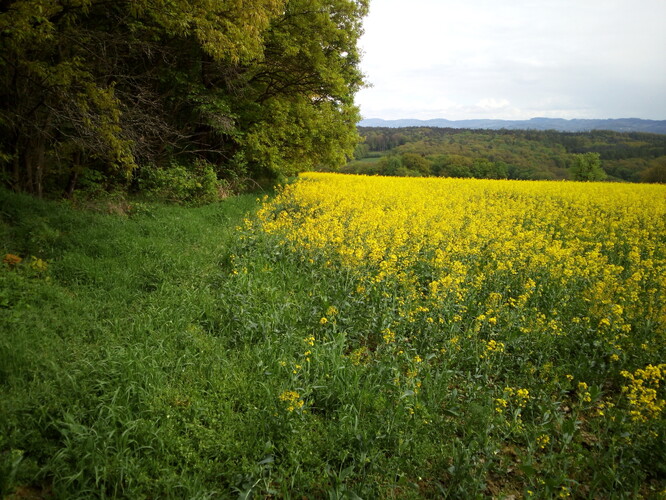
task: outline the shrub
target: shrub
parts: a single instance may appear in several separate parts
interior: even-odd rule
[[[219,183],[213,166],[206,161],[198,161],[190,165],[173,164],[167,168],[162,168],[152,165],[143,167],[139,174],[139,185],[142,192],[150,199],[192,205],[202,205],[216,201],[219,196]]]

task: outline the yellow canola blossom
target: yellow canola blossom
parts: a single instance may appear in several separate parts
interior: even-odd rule
[[[285,403],[287,411],[292,412],[296,410],[300,410],[304,407],[304,402],[301,398],[300,394],[295,391],[286,390],[279,395],[279,399]]]
[[[660,364],[656,366],[649,365],[642,369],[637,369],[633,374],[625,370],[621,372],[621,375],[629,380],[629,385],[623,386],[623,390],[627,395],[631,408],[630,413],[634,421],[646,421],[659,418],[666,405],[666,400],[659,397],[660,389],[661,384],[666,377],[666,364]],[[661,388],[663,391],[663,384]]]
[[[470,297],[491,307],[477,323],[477,329],[501,325],[509,311],[526,309],[544,284],[564,291],[553,306],[564,308],[582,304],[585,311],[570,321],[576,324],[591,324],[604,334],[610,347],[619,351],[635,320],[648,320],[657,325],[663,341],[666,325],[666,187],[658,185],[461,179],[373,177],[318,173],[305,173],[260,210],[259,222],[264,231],[281,235],[289,246],[312,261],[318,257],[329,266],[333,262],[358,271],[368,279],[357,287],[360,292],[387,281],[399,283],[405,292],[401,304],[405,304],[404,318],[413,323],[428,306],[448,300],[462,305]],[[520,329],[560,335],[566,334],[567,326],[556,310],[532,315]]]

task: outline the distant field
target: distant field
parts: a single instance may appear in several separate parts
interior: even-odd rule
[[[341,171],[343,172],[347,170],[351,171],[355,171],[356,169],[363,168],[369,166],[378,166],[384,155],[375,152],[374,156],[365,157],[363,158],[349,161],[345,166],[341,167]]]
[[[372,177],[307,173],[272,196],[234,198],[198,209],[139,203],[106,213],[75,210],[68,206],[0,192],[0,388],[0,497],[82,498],[663,498],[666,492],[666,187],[654,185]]]
[[[379,162],[382,158],[383,155],[378,155],[371,157],[366,157],[361,159],[349,161],[348,165],[353,165],[361,163],[375,163]]]

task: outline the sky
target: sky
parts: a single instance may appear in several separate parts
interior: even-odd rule
[[[363,53],[361,68],[371,86],[358,92],[356,101],[364,118],[517,119],[540,117],[563,118],[636,118],[666,120],[666,0],[370,0],[370,13],[363,24],[365,32],[359,43]]]

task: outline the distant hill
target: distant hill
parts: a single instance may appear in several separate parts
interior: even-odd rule
[[[392,128],[411,127],[428,127],[451,128],[482,129],[535,130],[553,130],[567,132],[582,132],[594,130],[608,130],[620,132],[643,132],[661,134],[666,134],[666,120],[658,121],[633,118],[611,119],[573,119],[569,120],[553,118],[533,118],[529,120],[495,120],[489,119],[467,120],[459,120],[455,121],[443,119],[433,119],[427,120],[409,119],[387,120],[375,118],[361,120],[358,125],[362,127],[388,127]]]
[[[666,183],[666,133],[632,132],[621,132],[610,130],[597,130],[570,132],[554,130],[551,126],[548,130],[524,129],[479,129],[427,126],[388,127],[385,121],[383,127],[358,127],[364,141],[356,147],[355,159],[338,171],[352,174],[457,177],[500,178],[534,180],[558,180],[571,178],[570,168],[576,155],[592,153],[599,156],[602,168],[611,181]]]

